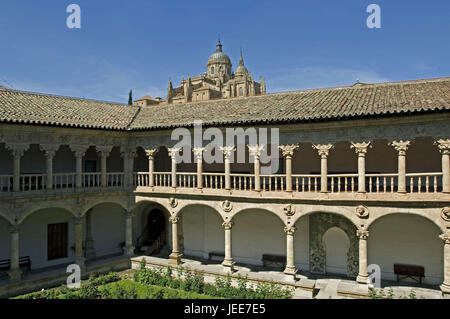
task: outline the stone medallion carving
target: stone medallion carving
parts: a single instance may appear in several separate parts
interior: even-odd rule
[[[283,208],[285,215],[289,217],[293,216],[296,212],[295,207],[291,204],[289,204]]]
[[[224,212],[228,213],[232,211],[233,207],[232,203],[230,201],[226,200],[224,201],[223,201],[221,205]]]
[[[173,208],[177,207],[178,203],[178,200],[175,198],[169,198],[169,203],[172,208]]]
[[[360,218],[368,218],[369,216],[369,212],[368,208],[362,205],[360,205],[356,207],[356,215]]]
[[[441,211],[441,216],[443,220],[449,222],[450,220],[450,207],[444,207]]]

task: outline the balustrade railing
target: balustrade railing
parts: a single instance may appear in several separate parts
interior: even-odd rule
[[[177,185],[178,187],[191,188],[195,188],[197,184],[197,174],[195,173],[177,173]]]
[[[384,193],[391,192],[391,193],[397,191],[398,187],[398,174],[366,174],[366,191],[372,193],[377,192],[375,193],[380,193],[380,192]]]
[[[235,190],[250,190],[254,189],[254,175],[250,174],[230,174],[231,188]]]
[[[45,174],[24,174],[20,175],[20,190],[23,191],[33,191],[45,189],[46,183],[46,179],[47,175]]]
[[[0,191],[5,192],[12,192],[13,190],[13,175],[0,175]]]
[[[410,173],[406,175],[407,189],[411,193],[434,193],[442,191],[442,179],[443,173]]]
[[[204,173],[202,174],[203,180],[203,188],[219,189],[223,189],[225,186],[225,174],[223,173]]]
[[[286,190],[286,176],[284,175],[260,175],[262,185],[261,190],[264,191],[281,191]]]
[[[164,187],[170,187],[171,185],[171,172],[155,172],[154,174],[153,172],[154,178],[154,184],[155,186]]]
[[[320,191],[320,186],[321,180],[320,175],[300,175],[294,174],[293,176],[292,174],[293,182],[293,190],[297,191],[298,192],[316,192]]]
[[[99,187],[101,186],[101,173],[99,172],[94,172],[92,173],[83,173],[82,176],[82,184],[84,188]]]
[[[138,172],[133,174],[133,185],[142,187],[143,186],[150,186],[150,174],[147,172]]]
[[[53,174],[53,188],[57,189],[70,188],[75,188],[76,186],[76,173],[60,173],[56,174]]]
[[[107,183],[108,187],[123,187],[124,185],[124,173],[120,172],[115,172],[117,173],[111,172],[109,173],[107,173]]]
[[[358,174],[328,174],[327,178],[328,178],[327,182],[328,182],[329,191],[333,193],[336,192],[354,192],[358,190]]]

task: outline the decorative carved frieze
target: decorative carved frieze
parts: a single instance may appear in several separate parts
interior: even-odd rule
[[[31,144],[25,143],[8,143],[6,146],[6,148],[10,150],[12,152],[13,156],[23,156],[24,152],[28,150],[30,145]]]
[[[169,218],[169,222],[173,224],[177,224],[179,222],[180,218],[181,217],[175,216],[170,216]]]
[[[446,207],[442,208],[441,212],[441,216],[443,220],[449,222],[450,220],[450,207]]]
[[[232,203],[230,201],[226,200],[224,201],[223,201],[221,205],[224,212],[228,213],[232,211],[233,207]]]
[[[438,147],[441,153],[446,155],[450,154],[450,139],[445,139],[447,140],[441,139],[437,141],[436,140],[434,144]]]
[[[283,209],[285,214],[285,215],[289,217],[293,216],[296,212],[295,207],[291,204],[286,205]]]
[[[292,157],[295,150],[299,148],[299,145],[295,144],[290,144],[292,145],[281,145],[277,147],[281,150],[283,158],[284,157]]]
[[[172,147],[174,148],[168,148],[168,153],[171,158],[172,158],[176,157],[179,152],[180,152],[181,148],[177,147]]]
[[[295,226],[288,226],[284,227],[284,232],[288,235],[293,236],[295,234],[296,228]]]
[[[172,208],[173,208],[177,207],[178,203],[178,200],[175,198],[169,198],[169,203]]]
[[[147,149],[145,150],[146,156],[150,158],[154,158],[154,157],[158,151],[158,149],[156,148],[154,149]]]
[[[199,147],[197,148],[193,148],[192,150],[194,154],[196,160],[198,161],[202,161],[203,151],[204,153],[205,149],[204,147]]]
[[[87,150],[90,146],[88,145],[70,145],[70,149],[74,152],[76,158],[77,157],[83,157],[85,154]]]
[[[225,159],[230,160],[234,151],[235,151],[235,146],[223,146],[225,147],[220,147],[220,150],[223,152]]]
[[[369,236],[369,231],[365,230],[358,230],[357,229],[356,234],[359,239],[367,240]]]
[[[250,155],[254,157],[255,159],[259,159],[260,155],[261,155],[261,151],[264,150],[265,146],[266,145],[247,145],[249,150]]]
[[[409,145],[412,143],[409,141],[405,141],[402,140],[398,141],[394,141],[389,144],[394,147],[398,152],[398,154],[403,156],[406,155],[406,150],[407,152]]]
[[[449,245],[450,243],[450,235],[446,234],[441,234],[440,233],[439,238],[443,240],[445,244]]]
[[[356,215],[360,218],[368,218],[369,216],[369,212],[368,208],[362,205],[360,205],[356,207]]]
[[[314,144],[312,147],[317,150],[320,157],[323,158],[327,158],[329,154],[329,151],[334,148],[333,144]]]
[[[97,145],[96,148],[97,152],[100,153],[101,157],[108,157],[113,147],[112,145]]]
[[[40,150],[41,150],[45,152],[45,156],[51,158],[53,158],[55,155],[60,146],[61,145],[55,144],[39,144]]]
[[[234,224],[234,222],[232,221],[225,221],[222,223],[222,227],[226,230],[230,230]]]
[[[368,148],[372,148],[371,142],[370,141],[368,142],[351,142],[351,146],[350,147],[355,150],[355,153],[359,156],[365,156],[367,152]]]

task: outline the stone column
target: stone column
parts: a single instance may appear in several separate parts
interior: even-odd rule
[[[176,177],[177,171],[177,158],[178,152],[182,149],[180,148],[168,148],[169,155],[171,158],[171,171],[172,183],[172,187],[175,188],[177,187],[177,175]]]
[[[125,188],[128,188],[132,186],[133,177],[134,169],[134,159],[137,155],[136,148],[134,147],[128,147],[122,152],[121,153],[121,157],[123,158],[124,168],[124,179],[123,183]]]
[[[394,141],[390,144],[398,151],[398,193],[406,193],[406,152],[410,143],[410,141],[404,141],[400,140],[402,141]]]
[[[284,273],[288,274],[289,275],[296,275],[295,261],[294,242],[294,235],[296,230],[296,226],[288,226],[283,229],[286,233],[287,250],[286,259],[286,267],[284,271]]]
[[[442,182],[442,191],[445,193],[450,193],[450,139],[444,140],[442,139],[435,142],[435,143],[438,147],[442,155],[442,175],[443,173]]]
[[[154,185],[154,175],[153,177],[154,169],[154,157],[158,150],[159,149],[146,149],[145,152],[148,158],[149,162],[149,185],[147,186],[153,187]]]
[[[87,259],[91,259],[96,257],[96,253],[94,245],[94,241],[92,235],[92,211],[90,210],[85,214],[86,216],[86,231],[85,250],[85,254]]]
[[[444,281],[442,285],[440,287],[442,292],[446,294],[450,294],[450,235],[448,234],[442,234],[439,236],[444,242]]]
[[[101,186],[104,188],[108,187],[107,182],[107,158],[112,150],[112,146],[97,146],[98,152],[100,153],[101,159]]]
[[[55,145],[51,144],[49,145],[41,145],[41,149],[45,152],[46,160],[46,172],[47,174],[46,189],[53,189],[53,159],[59,146],[60,145]]]
[[[29,148],[29,144],[18,143],[16,144],[7,145],[7,148],[12,151],[13,157],[13,175],[14,173],[13,180],[13,191],[17,192],[20,191],[20,175],[21,171],[20,166],[21,162],[21,158],[26,150]]]
[[[367,249],[367,241],[369,236],[369,232],[366,230],[357,230],[356,234],[359,239],[359,272],[357,278],[357,282],[366,284],[370,283],[370,279],[368,275],[367,268],[368,264]]]
[[[232,247],[231,230],[234,223],[234,222],[230,221],[226,221],[222,223],[222,227],[224,228],[225,236],[225,255],[224,260],[222,263],[223,266],[228,268],[233,271],[234,262],[232,258]]]
[[[232,155],[235,149],[235,146],[226,146],[224,147],[220,147],[220,150],[223,152],[224,156],[225,179],[225,189],[227,190],[231,190],[231,175],[230,177],[231,171],[230,167],[231,159]]]
[[[254,157],[254,181],[255,185],[254,190],[258,192],[261,191],[260,172],[260,155],[265,146],[263,145],[248,145],[248,147],[250,155]]]
[[[83,158],[87,149],[88,149],[88,146],[76,145],[71,145],[70,147],[71,149],[74,153],[76,160],[76,187],[79,191],[83,186],[83,170],[82,166],[83,162]]]
[[[319,155],[321,158],[321,192],[324,193],[328,192],[328,188],[327,177],[328,173],[327,168],[327,158],[329,154],[329,151],[333,148],[333,144],[316,144],[318,145],[313,145],[313,148],[317,150]]]
[[[125,234],[125,240],[124,255],[126,256],[130,256],[134,254],[133,237],[133,232],[132,221],[133,215],[130,211],[126,213]]]
[[[294,151],[300,146],[296,145],[280,145],[279,147],[280,151],[281,149],[282,155],[285,159],[286,187],[286,191],[288,192],[292,192],[292,159]]]
[[[75,263],[79,265],[81,269],[83,269],[85,265],[85,260],[83,252],[83,217],[76,217],[75,220]]]
[[[366,192],[365,177],[366,172],[365,165],[365,158],[367,151],[368,147],[371,147],[371,142],[364,142],[358,143],[352,142],[350,147],[355,149],[355,152],[358,156],[358,192],[360,193],[364,193]]]
[[[170,216],[169,220],[172,224],[172,252],[169,257],[170,259],[170,264],[177,265],[181,264],[181,256],[182,256],[179,250],[178,235],[178,227],[179,217],[174,216]]]
[[[22,271],[20,270],[19,259],[19,225],[9,225],[8,229],[11,235],[11,266],[9,271],[8,274],[11,281],[18,281],[21,279]]]
[[[198,148],[194,148],[193,150],[196,162],[197,162],[197,187],[198,189],[202,189],[203,187],[203,181],[202,177],[203,169],[203,153],[205,149],[204,147],[200,147]]]

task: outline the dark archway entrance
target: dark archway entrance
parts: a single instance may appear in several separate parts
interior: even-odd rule
[[[153,241],[158,239],[165,230],[166,225],[164,213],[158,209],[154,209],[148,214],[147,221],[147,226],[148,230],[147,234],[147,238],[149,241]]]
[[[136,252],[146,255],[158,254],[162,248],[166,245],[166,218],[164,213],[160,209],[154,208],[149,212],[147,216],[145,229],[141,235],[138,239],[137,243]]]

